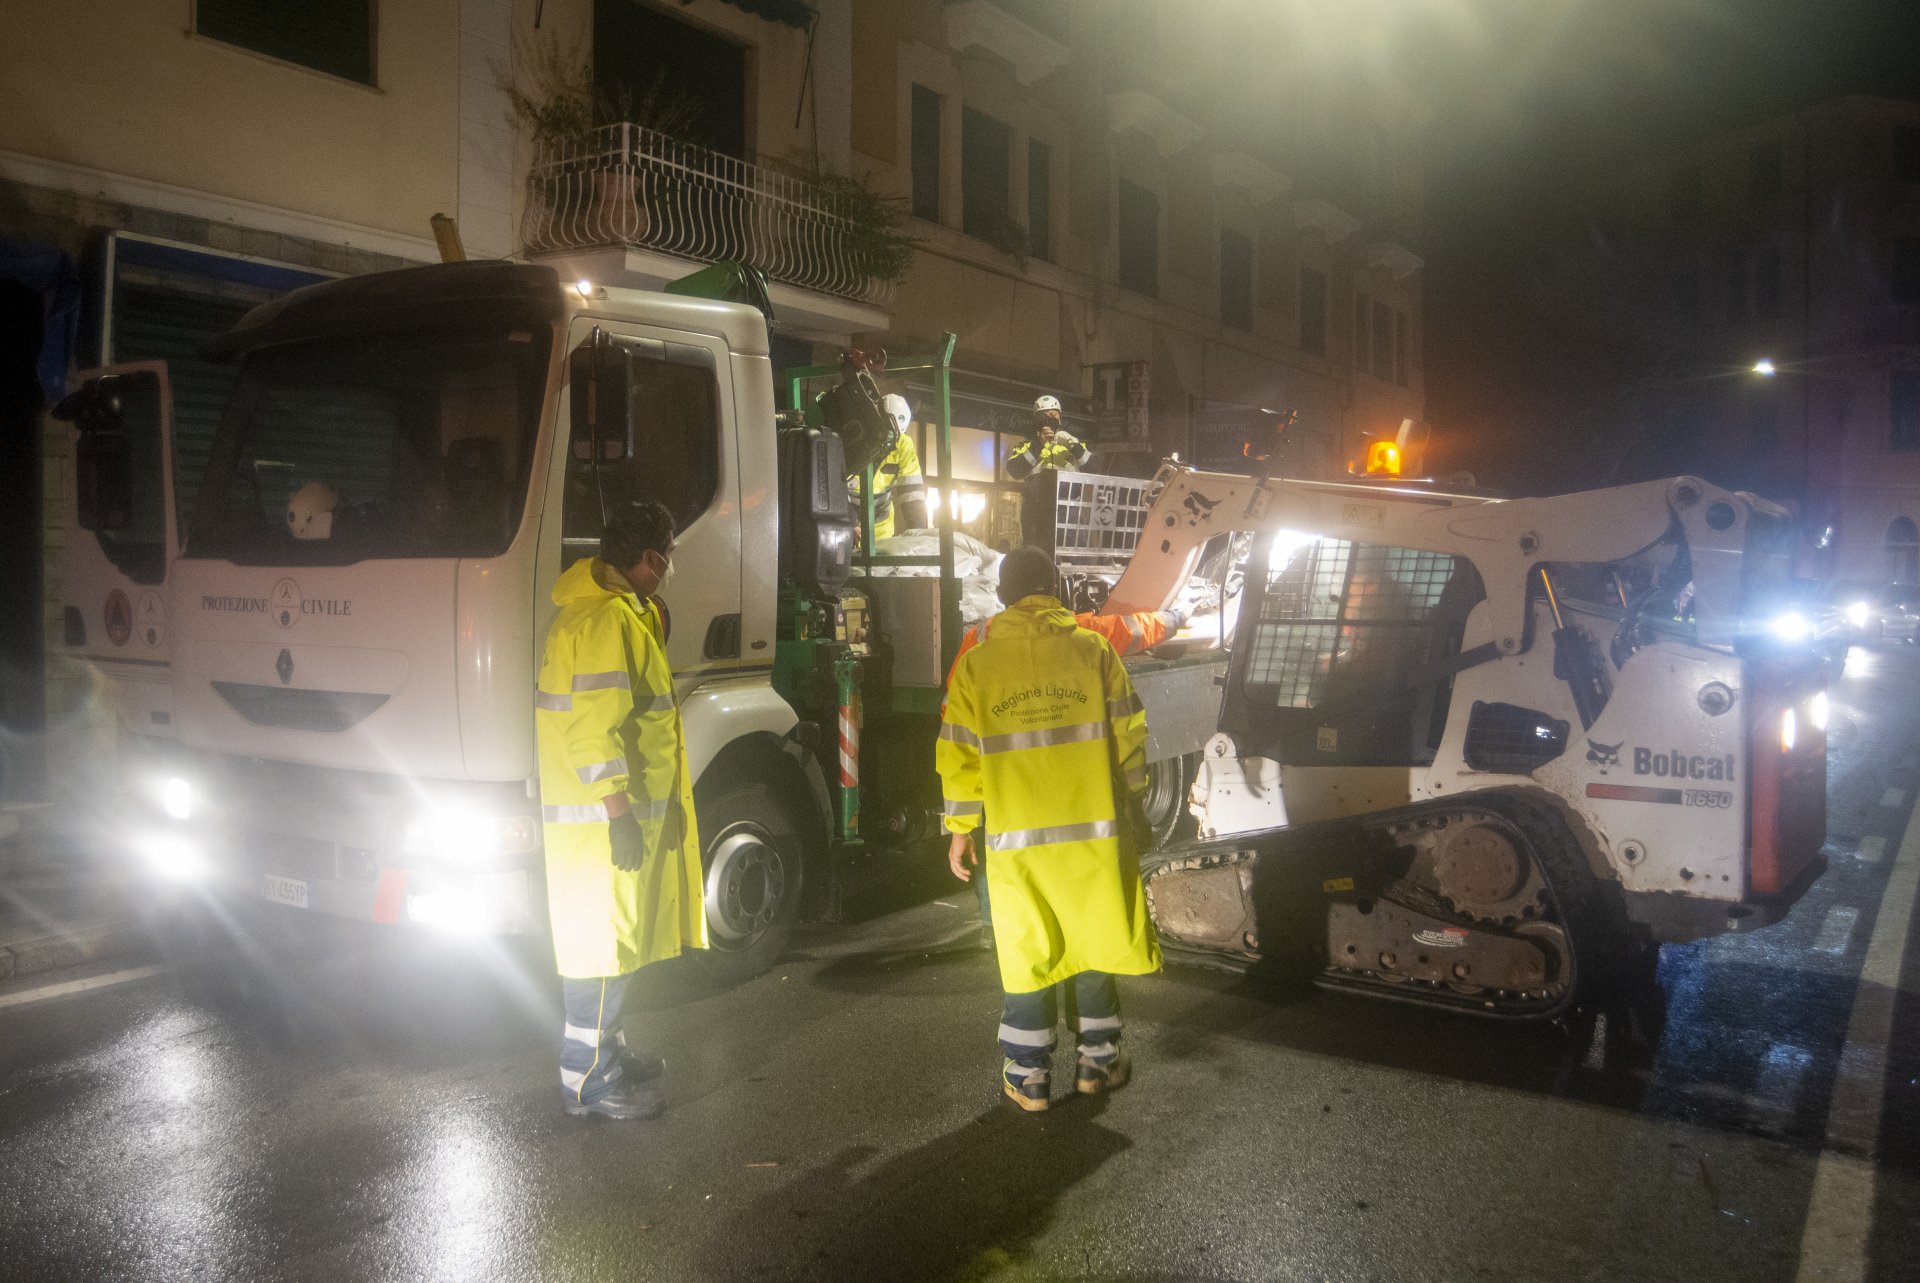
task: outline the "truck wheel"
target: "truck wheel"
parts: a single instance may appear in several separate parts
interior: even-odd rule
[[[800,830],[781,797],[762,784],[735,784],[698,811],[703,870],[702,895],[710,946],[693,954],[707,975],[724,984],[740,983],[767,970],[783,950],[791,934],[800,903],[802,867]]]
[[[1190,819],[1186,807],[1187,795],[1198,754],[1169,758],[1149,764],[1147,768],[1147,786],[1143,799],[1143,805],[1149,825],[1154,850],[1167,845]]]

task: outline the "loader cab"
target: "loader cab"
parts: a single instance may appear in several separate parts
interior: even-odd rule
[[[1432,762],[1445,728],[1452,676],[1445,666],[1460,653],[1468,613],[1486,594],[1472,562],[1454,555],[1333,538],[1310,538],[1284,533],[1259,541],[1249,568],[1221,727],[1253,753],[1282,762],[1327,766],[1426,766]]]

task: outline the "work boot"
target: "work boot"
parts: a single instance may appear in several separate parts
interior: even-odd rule
[[[1129,1058],[1116,1050],[1104,1055],[1095,1054],[1083,1049],[1079,1055],[1076,1074],[1076,1090],[1079,1094],[1094,1095],[1120,1090],[1130,1079],[1131,1068]]]
[[[1049,1072],[1047,1068],[1022,1065],[1009,1058],[1004,1061],[1002,1080],[1004,1094],[1025,1112],[1040,1112],[1050,1107]]]
[[[582,1102],[563,1090],[565,1113],[578,1118],[596,1114],[615,1120],[646,1119],[657,1116],[664,1108],[664,1098],[657,1088],[648,1083],[631,1081],[623,1077],[610,1088],[595,1098]]]
[[[659,1078],[664,1072],[664,1059],[656,1055],[633,1052],[622,1047],[619,1059],[622,1072],[621,1076],[624,1080],[643,1083],[651,1082]]]

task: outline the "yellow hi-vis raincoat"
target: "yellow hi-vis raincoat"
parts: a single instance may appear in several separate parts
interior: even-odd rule
[[[985,640],[956,661],[935,756],[943,783],[947,829],[958,834],[989,826],[977,848],[987,881],[1002,984],[1006,993],[1030,993],[1089,969],[1116,974],[1148,974],[1161,966],[1160,946],[1150,923],[1128,816],[1136,813],[1145,785],[1146,717],[1126,672],[1108,642],[1083,628],[1054,597],[1026,596],[994,618]]]
[[[536,717],[548,899],[557,967],[563,978],[618,976],[707,943],[699,845],[687,758],[657,606],[637,600],[621,575],[594,558],[572,564],[555,585],[552,598],[561,609],[549,632],[537,686]],[[605,798],[624,790],[645,838],[646,861],[635,873],[613,868]]]
[[[896,532],[896,499],[902,503],[925,499],[926,488],[917,449],[911,437],[901,432],[892,448],[876,468],[873,477],[874,539],[891,538]],[[857,482],[854,494],[857,502]]]

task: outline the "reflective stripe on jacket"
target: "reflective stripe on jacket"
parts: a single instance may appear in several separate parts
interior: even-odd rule
[[[547,637],[535,701],[548,899],[558,971],[569,979],[619,975],[707,943],[698,836],[682,728],[661,635],[659,609],[627,592],[624,580],[596,559],[586,559],[564,571],[552,593],[560,610]],[[626,873],[612,866],[605,798],[624,790],[645,838],[646,858],[640,870]]]
[[[903,505],[918,500],[924,504],[926,490],[922,468],[915,444],[909,435],[901,433],[888,453],[875,468],[873,480],[874,539],[887,539],[896,533],[896,500]],[[849,479],[849,495],[857,506],[859,500],[859,481],[858,477]]]
[[[1084,465],[1091,455],[1089,448],[1069,434],[1057,433],[1054,441],[1043,446],[1036,437],[1021,443],[1010,455],[1005,466],[1010,479],[1020,481],[1042,467],[1063,471],[1074,471]]]
[[[1030,596],[995,616],[985,638],[955,664],[936,753],[950,832],[985,829],[978,843],[991,900],[1002,985],[1008,993],[1032,992],[1086,970],[1135,975],[1159,969],[1161,953],[1148,916],[1126,816],[1136,813],[1145,785],[1146,717],[1119,658],[1103,638],[1076,625],[1073,616],[1051,596]]]

